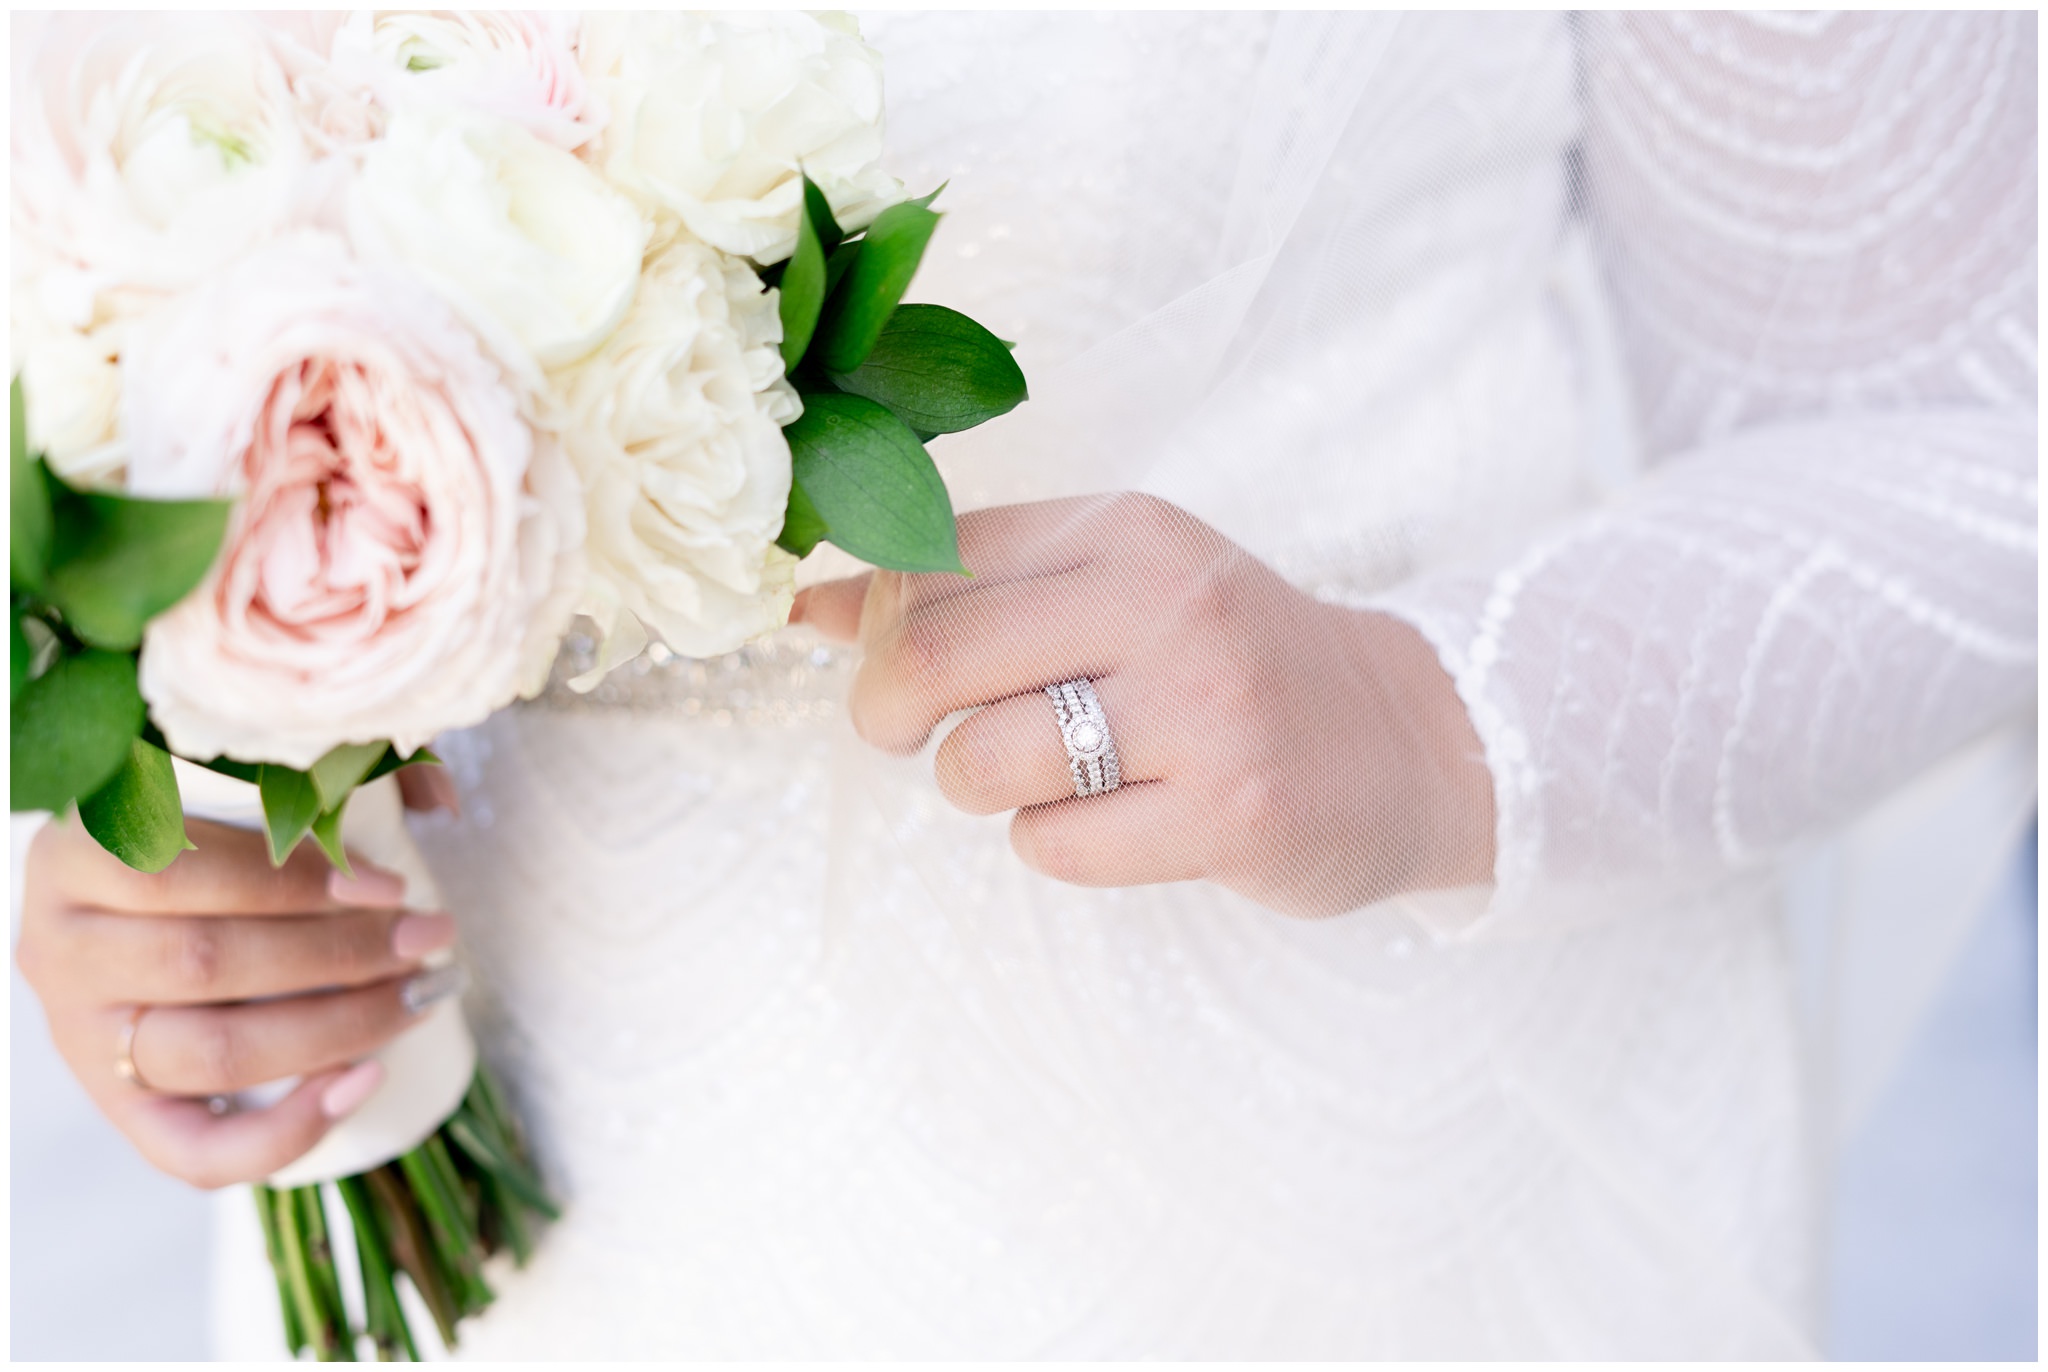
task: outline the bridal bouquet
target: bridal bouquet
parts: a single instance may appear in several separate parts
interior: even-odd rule
[[[241,782],[278,863],[308,840],[344,869],[357,843],[350,796],[394,770],[430,759],[428,741],[541,689],[573,618],[594,620],[601,648],[583,689],[657,639],[686,656],[720,654],[787,621],[797,559],[825,540],[877,566],[960,571],[950,501],[923,442],[1003,414],[1026,396],[1008,346],[961,313],[901,302],[940,215],[881,171],[881,60],[847,19],[790,15],[351,14],[54,20],[13,99],[11,595],[12,808],[67,812],[131,867],[159,871],[188,846],[179,778]],[[365,1333],[381,1357],[418,1356],[398,1294],[403,1273],[446,1339],[491,1299],[481,1260],[502,1245],[524,1259],[534,1218],[554,1213],[464,1030],[428,1054],[447,1089],[369,1143],[323,1142],[327,1175],[282,1174],[258,1192],[293,1348],[348,1359]],[[360,1316],[342,1296],[342,1246],[360,1271]]]

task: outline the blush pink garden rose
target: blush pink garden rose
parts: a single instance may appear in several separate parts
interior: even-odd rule
[[[141,690],[175,752],[308,766],[334,745],[387,739],[409,751],[444,730],[469,725],[543,684],[581,582],[581,516],[576,478],[557,450],[527,425],[515,387],[442,301],[401,270],[359,264],[338,238],[306,230],[268,244],[149,323],[122,362],[131,492],[148,497],[238,496],[222,556],[198,590],[150,624],[141,658]]]

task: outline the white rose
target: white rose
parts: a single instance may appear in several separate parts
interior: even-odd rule
[[[337,237],[308,231],[273,241],[141,327],[123,360],[131,490],[154,497],[237,496],[223,550],[202,586],[149,624],[140,664],[140,689],[176,752],[307,766],[336,744],[387,739],[408,751],[447,729],[467,726],[542,684],[580,585],[581,508],[572,473],[549,441],[537,444],[513,384],[438,296],[401,272],[356,263]]]
[[[12,214],[17,253],[26,248],[40,263],[36,294],[55,322],[83,330],[156,302],[238,257],[294,219],[311,153],[299,128],[275,33],[245,16],[124,15],[54,16],[34,34],[31,53],[18,54],[12,105]]]
[[[545,369],[573,363],[596,347],[624,318],[635,290],[649,227],[632,205],[571,154],[541,141],[517,125],[461,112],[401,111],[392,117],[384,137],[365,146],[359,171],[349,191],[347,226],[358,253],[367,261],[399,261],[440,290],[509,362],[531,359]]]
[[[791,485],[791,459],[780,425],[800,412],[798,398],[783,379],[776,298],[742,262],[685,239],[653,258],[630,316],[594,356],[559,380],[568,410],[563,440],[586,488],[588,582],[582,609],[596,618],[607,639],[596,673],[575,683],[584,688],[644,643],[643,626],[685,656],[722,654],[786,622],[794,589],[794,558],[776,546]]]
[[[332,71],[340,84],[365,91],[385,110],[468,110],[516,123],[542,140],[569,151],[580,147],[594,137],[605,121],[602,103],[593,97],[579,63],[577,40],[581,21],[573,14],[503,11],[478,12],[360,11],[352,13],[332,41]]]
[[[904,195],[901,184],[881,171],[883,98],[881,56],[861,40],[851,19],[782,12],[707,15],[673,12],[587,15],[582,43],[584,67],[609,109],[609,122],[592,155],[607,177],[649,209],[676,220],[696,237],[727,252],[767,263],[787,257],[794,247],[801,202],[800,165],[824,193],[843,227],[860,228]]]

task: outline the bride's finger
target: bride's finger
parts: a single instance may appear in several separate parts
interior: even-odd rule
[[[859,576],[820,583],[800,590],[796,594],[790,616],[791,624],[809,624],[830,639],[850,644],[859,638],[863,608],[874,573]]]
[[[914,752],[946,715],[1082,675],[1103,676],[1114,669],[1140,623],[1143,610],[1086,569],[1053,577],[983,586],[961,596],[908,611],[895,625],[872,634],[848,699],[855,729],[871,744],[893,752]]]
[[[1028,867],[1048,877],[1081,886],[1130,886],[1190,880],[1204,876],[1209,868],[1205,829],[1189,811],[1183,788],[1169,781],[1128,784],[1106,794],[1066,799],[1019,810],[1011,824],[1011,846]]]
[[[271,1001],[205,1007],[153,1006],[137,1021],[129,1051],[137,1071],[154,1091],[175,1095],[207,1095],[235,1091],[285,1077],[323,1070],[367,1055],[413,1023],[420,1012],[459,989],[460,971],[445,968],[348,990],[324,992]]]
[[[104,1001],[187,1004],[217,1003],[369,983],[405,971],[425,956],[453,944],[457,935],[453,918],[445,913],[363,910],[308,916],[141,916],[84,910],[70,912],[57,923],[54,936],[65,964],[90,970],[92,992]]]
[[[989,814],[1052,802],[1074,795],[1075,783],[1052,701],[1042,690],[997,701],[959,723],[936,752],[935,781],[950,803],[971,814]],[[1117,751],[1121,779],[1126,783],[1162,780],[1167,774],[1166,743],[1155,722],[1143,716],[1121,677],[1112,675],[1093,681]]]
[[[1135,552],[1147,557],[1209,549],[1225,543],[1217,532],[1195,516],[1163,499],[1135,492],[1117,492],[987,508],[961,516],[957,524],[961,560],[978,581],[1018,579],[1054,575]],[[941,596],[961,579],[926,576],[918,580]]]
[[[341,876],[315,845],[301,844],[280,867],[272,865],[263,833],[191,818],[185,827],[195,846],[161,871],[147,874],[135,871],[103,850],[78,823],[52,823],[37,834],[37,844],[50,843],[53,859],[43,869],[66,874],[62,899],[73,905],[149,913],[233,915],[305,914],[357,906],[393,907],[403,903],[404,880],[358,861],[353,879]]]
[[[1110,494],[984,508],[961,515],[956,524],[961,563],[973,574],[973,582],[940,574],[923,574],[914,579],[917,600],[942,598],[963,585],[1056,575],[1087,564],[1099,550],[1104,533],[1102,515],[1119,498]]]
[[[193,1185],[208,1189],[262,1179],[307,1153],[336,1122],[357,1110],[383,1080],[383,1066],[371,1060],[348,1069],[311,1075],[281,1101],[257,1111],[216,1116],[204,1101],[135,1093],[112,1108],[113,1117],[146,1158],[158,1168]]]
[[[988,585],[1062,575],[1094,564],[1122,549],[1151,546],[1152,536],[1170,527],[1207,528],[1165,502],[1132,493],[1110,493],[985,508],[959,516],[956,524],[959,554],[971,577],[946,572],[900,575],[896,599],[905,610],[950,600]]]

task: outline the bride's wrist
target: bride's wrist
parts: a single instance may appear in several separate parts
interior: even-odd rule
[[[1395,880],[1399,891],[1434,890],[1482,884],[1493,880],[1496,847],[1494,780],[1469,712],[1432,646],[1410,623],[1380,612],[1344,610],[1348,643],[1361,682],[1371,698],[1368,774],[1358,780],[1376,794],[1367,803],[1385,816],[1387,851],[1400,861]]]

